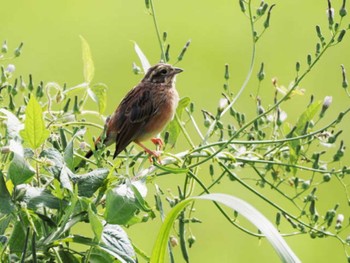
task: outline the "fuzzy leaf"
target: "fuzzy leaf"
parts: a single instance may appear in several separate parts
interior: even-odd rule
[[[36,149],[41,146],[48,137],[50,133],[46,128],[44,123],[42,109],[40,105],[35,98],[35,96],[31,96],[26,108],[25,113],[25,125],[24,130],[21,131],[20,134],[24,141],[27,142],[32,149]]]
[[[176,114],[174,117],[174,118],[168,125],[162,134],[163,138],[166,130],[169,134],[168,143],[170,143],[171,146],[174,147],[178,137],[180,135],[181,131],[181,119],[183,111],[190,103],[190,99],[189,97],[185,97],[181,99],[180,100],[178,106],[176,110]]]
[[[87,41],[81,36],[79,37],[81,38],[82,50],[83,68],[84,80],[86,83],[90,83],[92,80],[94,76],[94,66],[93,62],[89,45]]]
[[[134,42],[134,48],[141,62],[144,73],[146,73],[151,66],[147,58],[144,54],[140,48],[137,44],[138,43]]]
[[[137,261],[135,252],[131,243],[125,231],[118,225],[114,225],[108,224],[103,228],[102,238],[103,244],[101,248],[117,258],[119,260],[122,262],[131,263],[136,263]]]
[[[80,175],[75,175],[71,176],[72,181],[78,185],[78,192],[79,196],[91,197],[105,182],[106,177],[107,178],[109,171],[108,169],[104,169],[100,168],[102,169],[96,169],[86,174]]]
[[[24,126],[18,119],[14,114],[7,110],[3,108],[1,108],[0,111],[2,113],[7,117],[6,126],[8,135],[10,139],[18,139],[19,137],[20,129],[21,131],[24,127]]]
[[[63,206],[67,205],[66,201],[58,199],[58,198],[54,196],[49,192],[42,188],[34,187],[27,185],[22,184],[16,187],[16,191],[18,191],[20,198],[18,198],[18,201],[21,201],[26,203],[28,208],[35,210],[35,209],[44,207],[54,209],[62,209],[62,205]]]
[[[92,100],[98,104],[99,112],[101,115],[105,111],[107,103],[107,87],[106,85],[102,83],[99,83],[92,86],[92,87],[88,89],[88,93]]]
[[[57,178],[59,178],[64,163],[64,159],[60,152],[57,150],[53,148],[49,148],[44,150],[40,153],[40,157],[43,158],[45,158],[51,161],[52,161],[52,165],[45,166],[45,169]]]

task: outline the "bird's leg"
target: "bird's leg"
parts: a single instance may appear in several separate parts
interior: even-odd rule
[[[159,146],[159,149],[162,149],[164,144],[161,138],[152,138],[151,141],[157,146]]]
[[[160,154],[158,152],[154,151],[153,151],[149,149],[140,142],[134,142],[137,144],[141,147],[150,155],[156,157],[157,160],[160,161]]]

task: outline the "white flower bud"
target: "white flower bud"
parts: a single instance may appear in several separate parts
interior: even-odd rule
[[[337,224],[341,224],[344,220],[344,215],[342,214],[338,214],[336,222]]]
[[[9,64],[6,69],[7,72],[12,73],[15,71],[15,66],[13,64]]]

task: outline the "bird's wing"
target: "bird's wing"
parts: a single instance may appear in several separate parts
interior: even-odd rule
[[[144,132],[144,126],[148,121],[157,111],[157,107],[153,104],[153,100],[151,96],[151,90],[143,85],[143,82],[129,92],[123,100],[119,106],[116,111],[115,122],[113,125],[117,129],[116,142],[116,149],[114,154],[114,158],[130,144],[134,140],[141,134]]]

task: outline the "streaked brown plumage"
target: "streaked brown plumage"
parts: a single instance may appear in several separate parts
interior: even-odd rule
[[[113,159],[132,142],[134,142],[142,147],[148,154],[153,155],[158,158],[160,154],[145,147],[141,142],[151,139],[156,144],[162,144],[160,139],[152,138],[162,131],[167,124],[174,116],[179,99],[178,94],[175,88],[175,83],[176,75],[182,71],[182,69],[176,68],[168,64],[163,63],[159,63],[149,69],[145,76],[140,83],[128,92],[108,121],[107,126],[106,137],[103,142],[107,146],[116,143]],[[88,158],[94,153],[90,150],[85,157]],[[101,140],[100,136],[95,143],[95,145]]]

